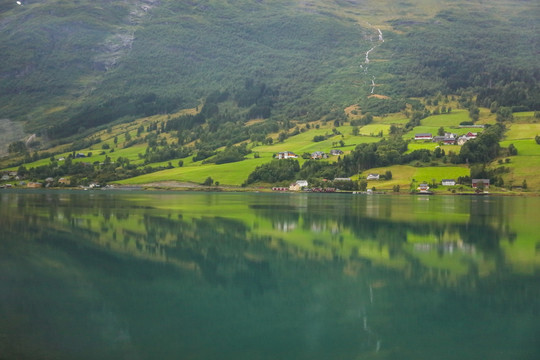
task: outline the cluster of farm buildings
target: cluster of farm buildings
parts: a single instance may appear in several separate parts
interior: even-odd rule
[[[330,154],[330,156],[338,156],[343,154],[343,151],[338,149],[332,149],[329,154],[324,153],[326,152],[320,151],[316,151],[310,154],[311,159],[326,159]],[[285,152],[280,152],[275,155],[276,160],[277,159],[290,159],[299,158],[299,155],[295,154],[294,152],[288,151],[283,151]]]
[[[441,143],[445,145],[461,145],[465,144],[468,140],[475,139],[478,135],[477,133],[469,132],[465,135],[459,136],[456,134],[448,132],[444,132],[446,133],[442,136],[434,136],[430,133],[421,133],[415,134],[415,140],[419,140],[430,141],[437,143]]]

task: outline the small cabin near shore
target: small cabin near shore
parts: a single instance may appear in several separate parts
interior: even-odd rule
[[[456,185],[456,181],[453,179],[443,179],[441,182],[442,185],[445,186],[454,186]]]
[[[488,179],[472,179],[472,187],[474,188],[478,188],[479,184],[481,184],[482,183],[484,188],[489,188],[490,184],[490,180]]]

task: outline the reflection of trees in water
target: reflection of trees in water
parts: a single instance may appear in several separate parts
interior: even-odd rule
[[[198,219],[184,219],[176,212],[159,210],[112,195],[103,195],[82,199],[80,195],[44,193],[32,195],[24,194],[7,199],[17,204],[19,221],[11,221],[12,217],[5,216],[0,219],[3,228],[32,236],[49,228],[71,232],[76,238],[90,240],[115,250],[135,246],[136,251],[154,260],[193,264],[209,282],[223,285],[254,286],[245,293],[256,293],[273,287],[270,266],[266,265],[267,259],[282,256],[311,257],[320,261],[328,257],[316,254],[331,251],[334,261],[361,261],[357,247],[364,241],[376,241],[380,248],[386,248],[391,259],[406,258],[408,277],[443,283],[453,275],[447,270],[439,270],[423,265],[417,255],[423,252],[436,252],[440,258],[454,251],[471,253],[473,249],[496,262],[498,273],[506,270],[504,255],[499,245],[501,240],[515,237],[504,214],[504,203],[474,199],[467,204],[470,211],[470,221],[463,223],[436,221],[408,222],[393,220],[391,210],[373,200],[353,203],[341,200],[348,198],[336,196],[332,202],[321,196],[309,196],[299,199],[295,197],[273,200],[268,204],[251,204],[249,208],[258,215],[270,220],[274,229],[285,231],[299,229],[312,234],[314,249],[308,254],[281,239],[260,235],[266,229],[253,229],[244,222],[223,217],[208,216]],[[469,284],[476,284],[479,270],[477,263],[471,259],[456,259],[456,261],[467,261]],[[420,237],[437,239],[435,243],[422,243],[409,246],[408,238],[411,234]],[[339,249],[343,249],[344,241],[359,241],[358,245],[350,244],[353,250],[343,259]],[[351,233],[356,239],[344,238],[343,233]]]
[[[252,204],[248,207],[253,210],[258,214],[263,216],[271,220],[273,228],[283,232],[288,232],[293,230],[297,228],[299,223],[300,215],[298,211],[298,206],[294,205],[271,204],[271,205]]]
[[[268,261],[261,250],[269,251],[253,244],[248,238],[249,229],[243,222],[219,217],[205,217],[188,222],[181,219],[171,219],[146,214],[144,218],[147,242],[151,244],[157,242],[161,239],[172,237],[174,241],[166,245],[164,250],[168,260],[177,260],[185,262],[194,262],[204,279],[213,284],[223,286],[235,286],[243,289],[245,295],[260,294],[275,287],[274,280]],[[252,252],[256,253],[257,257],[251,260],[247,254]]]
[[[318,233],[326,233],[332,240],[337,239],[344,241],[342,233],[347,232],[353,234],[358,241],[376,241],[381,249],[386,248],[391,259],[405,259],[408,263],[406,270],[407,277],[423,282],[434,283],[447,286],[458,286],[475,287],[479,278],[479,269],[475,254],[481,254],[483,261],[494,261],[497,273],[508,271],[503,252],[500,246],[501,240],[515,238],[515,233],[511,232],[507,217],[504,217],[504,206],[502,202],[491,203],[477,200],[470,205],[470,221],[461,223],[445,221],[444,214],[440,214],[443,218],[438,221],[421,220],[417,222],[399,221],[391,219],[391,210],[385,211],[389,206],[380,206],[368,203],[363,206],[350,206],[350,203],[337,201],[320,204],[321,198],[315,196],[313,202],[308,198],[306,206],[298,207],[289,205],[272,212],[272,206],[250,206],[258,215],[267,218],[274,223],[294,222],[302,225],[302,230],[312,232],[314,246],[323,250],[336,249]],[[418,256],[421,253],[435,253],[440,258],[457,254],[461,254],[453,259],[458,267],[466,266],[466,275],[457,275],[452,270],[425,265]],[[360,258],[358,247],[362,244],[352,245],[352,250],[348,259],[356,261]],[[407,239],[412,235],[418,238],[434,239],[427,242],[410,244]]]

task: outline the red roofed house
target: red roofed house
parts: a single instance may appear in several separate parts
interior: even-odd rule
[[[432,134],[430,133],[418,133],[420,134],[415,134],[415,140],[432,140],[433,138]]]

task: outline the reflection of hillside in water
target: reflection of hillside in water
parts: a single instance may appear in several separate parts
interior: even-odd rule
[[[415,221],[405,221],[410,215],[409,202],[388,203],[384,197],[363,197],[350,200],[343,196],[326,197],[322,196],[282,197],[264,202],[248,201],[248,209],[242,208],[247,213],[252,212],[257,220],[250,224],[240,218],[231,218],[212,215],[212,208],[220,203],[213,198],[204,216],[192,217],[189,209],[179,210],[157,209],[126,197],[99,194],[82,203],[80,195],[46,193],[31,197],[23,195],[6,198],[17,210],[17,216],[2,216],[2,228],[33,237],[41,233],[72,234],[76,242],[86,241],[88,245],[151,260],[173,264],[181,268],[196,271],[209,281],[217,283],[240,283],[251,272],[263,273],[269,268],[268,263],[281,257],[289,259],[313,259],[319,261],[338,261],[350,269],[358,267],[349,263],[371,264],[403,270],[407,278],[419,281],[436,281],[447,286],[463,285],[465,277],[475,284],[478,277],[505,271],[504,254],[499,245],[501,241],[512,241],[516,236],[504,216],[503,206],[496,202],[474,200],[457,209],[453,201],[445,200],[440,209],[433,209],[427,201],[417,202],[415,211],[421,214]],[[461,222],[446,220],[443,213],[440,219],[433,219],[433,211],[469,213],[468,219]],[[264,282],[271,283],[268,277]]]
[[[468,216],[463,221],[450,218],[429,219],[433,204],[416,204],[417,221],[406,221],[413,211],[406,207],[407,201],[393,200],[391,209],[385,209],[387,199],[360,199],[341,196],[273,199],[247,196],[240,201],[220,203],[220,197],[206,199],[203,211],[191,202],[177,210],[141,199],[102,194],[91,197],[61,193],[1,195],[0,223],[3,233],[0,249],[2,274],[16,274],[10,282],[23,284],[16,292],[0,291],[5,309],[19,317],[24,311],[16,306],[20,298],[31,303],[34,312],[58,328],[67,328],[52,340],[59,342],[64,338],[73,343],[73,353],[79,348],[99,348],[107,356],[111,351],[128,356],[145,346],[158,353],[165,347],[169,354],[189,353],[195,359],[202,348],[229,349],[239,344],[252,349],[243,358],[256,353],[272,335],[281,333],[314,359],[335,358],[335,347],[320,344],[339,344],[345,358],[381,355],[390,348],[422,347],[427,336],[417,337],[427,327],[441,326],[441,333],[467,331],[455,318],[462,322],[478,312],[485,317],[502,314],[509,329],[521,327],[514,319],[515,312],[524,318],[538,310],[537,301],[540,291],[534,276],[527,277],[512,273],[501,245],[518,238],[508,220],[493,216],[501,210],[498,204],[468,202],[466,208],[453,209]],[[10,321],[26,331],[37,329],[27,337],[29,345],[45,339],[47,322],[26,322],[10,317]],[[469,334],[498,332],[501,324],[478,321]],[[71,329],[77,321],[86,326],[79,333],[91,340],[80,340]],[[277,346],[268,351],[276,358],[284,358]],[[22,290],[26,283],[34,284],[31,291]],[[456,345],[443,343],[439,345],[448,350]],[[208,343],[201,343],[201,334],[210,339]],[[451,205],[443,202],[444,212]],[[281,344],[281,337],[271,344]]]

